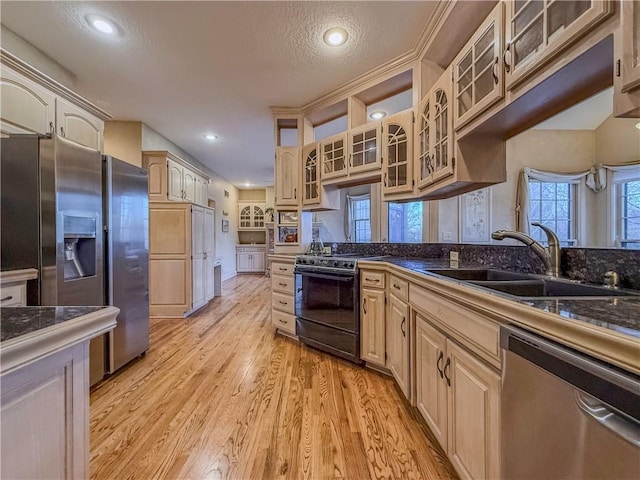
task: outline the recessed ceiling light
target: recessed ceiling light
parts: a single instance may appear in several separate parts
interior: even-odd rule
[[[250,182],[246,182],[245,185],[247,187],[251,187],[251,183]]]
[[[640,129],[640,122],[636,124],[635,127],[638,129]]]
[[[369,115],[371,119],[378,120],[383,118],[387,115],[386,112],[382,111],[374,111]]]
[[[216,135],[212,134],[205,134],[205,138],[208,140],[213,141],[217,140],[218,137]]]
[[[324,33],[323,38],[325,43],[330,46],[341,46],[346,42],[348,38],[348,34],[346,30],[340,27],[336,27],[328,30]]]
[[[102,34],[113,36],[117,36],[120,34],[120,30],[118,26],[113,22],[103,17],[96,15],[90,15],[86,17],[86,19],[89,25],[95,30]]]

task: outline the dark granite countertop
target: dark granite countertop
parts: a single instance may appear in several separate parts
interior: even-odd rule
[[[0,342],[2,342],[74,319],[84,315],[98,311],[108,307],[96,306],[52,306],[48,307],[7,307],[0,309]]]
[[[633,337],[640,338],[640,296],[616,297],[574,297],[552,298],[520,298],[484,288],[462,281],[447,277],[437,276],[437,278],[482,291],[488,295],[493,295],[538,309],[555,314],[568,319],[580,321],[619,332]],[[450,268],[450,261],[440,258],[407,258],[390,256],[368,261],[383,261],[410,270],[426,274],[421,270],[426,270],[442,268]],[[457,268],[491,268],[477,263],[460,262]]]

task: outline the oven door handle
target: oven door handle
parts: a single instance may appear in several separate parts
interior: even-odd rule
[[[316,278],[330,280],[334,280],[342,282],[350,282],[354,280],[355,276],[351,274],[346,276],[343,275],[331,274],[312,273],[308,271],[301,271],[299,270],[295,272],[304,276],[312,278]]]

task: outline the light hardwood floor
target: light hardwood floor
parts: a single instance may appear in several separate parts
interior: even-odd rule
[[[452,467],[416,412],[401,396],[393,381],[387,377],[309,348],[276,334],[270,322],[270,283],[264,276],[240,276],[224,283],[222,297],[217,298],[201,312],[189,319],[153,320],[151,324],[151,346],[147,355],[96,387],[91,394],[91,476],[95,479],[207,478],[250,479],[256,478],[325,479],[434,479],[457,478]]]

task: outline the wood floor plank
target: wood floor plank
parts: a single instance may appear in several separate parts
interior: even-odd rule
[[[457,478],[452,467],[415,409],[408,404],[390,378],[313,349],[276,334],[270,322],[270,279],[260,276],[240,276],[223,284],[224,295],[188,319],[155,319],[151,321],[151,341],[148,353],[94,389],[91,394],[90,418],[91,440],[91,475],[93,479],[302,479],[350,479],[385,478],[446,479]]]

